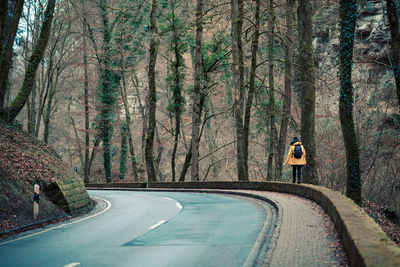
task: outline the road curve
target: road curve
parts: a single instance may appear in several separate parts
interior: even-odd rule
[[[0,258],[1,266],[120,266],[236,266],[251,265],[256,261],[262,259],[266,250],[261,237],[266,235],[266,229],[271,232],[275,223],[273,208],[268,204],[241,198],[211,194],[164,192],[97,191],[88,191],[91,196],[107,200],[109,209],[96,216],[46,229],[45,231],[19,239],[0,243]]]

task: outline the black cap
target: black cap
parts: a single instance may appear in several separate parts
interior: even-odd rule
[[[298,137],[294,137],[292,143],[291,141],[291,145],[297,142],[299,142]]]

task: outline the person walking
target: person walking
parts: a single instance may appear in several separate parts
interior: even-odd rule
[[[296,171],[297,173],[297,183],[301,184],[301,167],[305,165],[306,165],[306,152],[302,144],[298,139],[297,137],[294,137],[293,141],[291,142],[288,154],[286,160],[287,164],[291,165],[293,168],[293,178],[292,183],[296,183]]]

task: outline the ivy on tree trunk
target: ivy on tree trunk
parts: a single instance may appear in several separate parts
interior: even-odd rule
[[[30,94],[34,85],[35,81],[36,73],[39,65],[41,61],[48,42],[49,37],[51,28],[51,24],[54,16],[55,0],[49,0],[44,15],[43,23],[41,29],[39,37],[29,61],[23,82],[22,86],[17,95],[13,100],[8,107],[1,111],[1,106],[0,109],[0,115],[2,119],[8,122],[13,121],[25,105],[28,100]]]
[[[186,37],[187,29],[185,24],[179,17],[176,10],[180,3],[176,0],[172,0],[169,5],[170,9],[166,16],[171,18],[166,23],[164,27],[166,27],[166,32],[170,35],[167,39],[168,52],[174,57],[168,64],[168,74],[166,78],[167,83],[172,92],[172,96],[169,100],[169,103],[167,109],[171,118],[174,118],[175,122],[174,136],[174,140],[171,159],[172,182],[176,180],[176,158],[180,134],[181,132],[181,115],[184,109],[185,99],[182,93],[184,89],[185,69],[186,68],[183,56],[187,49],[187,44]]]
[[[13,46],[17,31],[24,4],[24,0],[19,0],[15,1],[14,10],[12,17],[11,22],[8,28],[6,26],[7,15],[8,9],[8,0],[4,0],[0,6],[0,20],[1,24],[0,28],[0,64],[1,68],[0,73],[0,110],[4,107],[5,97],[7,89],[8,77],[11,67],[13,50]]]
[[[102,43],[103,53],[101,63],[101,86],[100,90],[101,104],[102,104],[100,114],[100,131],[103,143],[103,162],[106,182],[111,183],[111,171],[112,167],[111,160],[111,144],[113,133],[114,110],[117,97],[117,91],[116,89],[119,85],[119,79],[111,68],[111,49],[110,45],[111,39],[111,29],[108,18],[108,4],[107,0],[102,0],[98,3],[102,13],[103,33],[103,45]]]
[[[134,179],[137,182],[139,179],[138,174],[137,161],[134,147],[133,143],[133,139],[131,127],[131,115],[128,104],[127,89],[126,77],[125,72],[126,74],[125,57],[125,37],[124,35],[126,30],[125,27],[125,17],[126,7],[121,12],[121,24],[120,41],[120,50],[121,70],[122,88],[121,86],[120,91],[122,98],[123,104],[125,112],[126,123],[123,124],[126,125],[128,143],[129,145],[129,149],[132,167],[132,171]]]
[[[357,0],[340,0],[340,39],[339,62],[340,88],[339,106],[340,120],[346,153],[347,165],[347,180],[346,195],[357,203],[361,204],[361,185],[360,168],[358,143],[353,118],[353,97],[352,74],[352,61],[353,55],[354,37],[357,15]]]

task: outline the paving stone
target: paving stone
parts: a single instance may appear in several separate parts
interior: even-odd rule
[[[348,266],[347,260],[345,254],[338,238],[337,233],[330,218],[321,207],[314,202],[310,200],[293,195],[273,192],[259,191],[247,191],[239,190],[243,192],[260,195],[269,199],[276,203],[279,207],[278,218],[278,226],[276,230],[275,240],[275,244],[272,252],[265,262],[264,266],[311,266]]]

